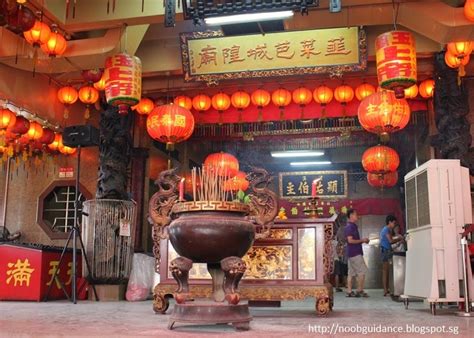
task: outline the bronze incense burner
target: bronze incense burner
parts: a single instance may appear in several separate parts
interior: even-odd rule
[[[171,261],[169,269],[178,286],[173,296],[176,302],[169,324],[170,330],[176,322],[203,324],[228,323],[239,329],[248,329],[251,318],[247,304],[241,303],[238,291],[238,285],[246,270],[246,265],[242,258],[252,245],[255,239],[265,237],[269,232],[278,210],[276,194],[268,188],[272,177],[263,169],[253,168],[248,177],[251,189],[248,204],[235,201],[227,201],[225,197],[220,200],[207,200],[179,201],[176,187],[180,179],[173,170],[163,171],[156,183],[160,190],[150,199],[150,218],[153,223],[154,251],[157,259],[159,251],[157,244],[161,238],[168,238],[180,257]],[[211,301],[196,300],[190,304],[188,276],[193,263],[205,263],[212,278],[213,292]]]

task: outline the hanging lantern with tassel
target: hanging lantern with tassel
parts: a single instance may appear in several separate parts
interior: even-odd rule
[[[99,91],[104,91],[105,89],[106,84],[105,73],[104,73],[100,79],[100,80],[94,83],[93,84],[94,88],[95,88]]]
[[[343,106],[342,114],[344,118],[346,115],[346,108],[347,104],[353,100],[354,96],[354,91],[350,86],[346,85],[341,85],[336,88],[334,92],[334,98]]]
[[[334,94],[332,89],[326,86],[322,85],[321,85],[314,90],[313,95],[314,100],[321,105],[322,109],[321,114],[321,118],[324,119],[326,118],[326,106],[332,101]]]
[[[34,27],[36,20],[35,14],[28,8],[24,6],[19,6],[21,7],[16,7],[16,12],[6,13],[6,22],[8,29],[17,34],[19,34],[30,30]],[[1,12],[2,7],[0,11]]]
[[[136,106],[132,107],[138,114],[142,115],[146,115],[150,114],[153,110],[155,106],[153,101],[150,99],[146,98],[142,98]]]
[[[27,133],[30,127],[30,122],[25,117],[21,116],[16,116],[16,118],[15,123],[7,128],[7,132],[9,132],[17,137],[26,133]]]
[[[78,93],[79,99],[82,103],[86,104],[86,108],[84,117],[87,121],[90,117],[90,106],[96,103],[99,98],[99,92],[92,86],[88,85],[81,88],[80,89]]]
[[[36,141],[42,145],[48,145],[54,142],[55,138],[55,134],[53,130],[49,128],[45,127],[46,128],[43,128],[42,136],[36,140]]]
[[[119,114],[127,114],[129,106],[133,106],[137,104],[141,98],[142,80],[141,72],[142,72],[141,62],[139,58],[122,53],[107,58],[105,65],[105,70],[106,86],[105,91],[107,103],[110,105],[117,106],[119,110]]]
[[[63,35],[57,32],[57,26],[52,24],[52,31],[47,42],[41,45],[41,49],[50,57],[53,58],[57,56],[61,56],[65,52],[67,48],[67,44],[66,40]]]
[[[211,102],[214,109],[218,111],[219,115],[219,125],[221,125],[223,121],[222,118],[222,113],[230,107],[231,102],[230,97],[226,94],[222,92],[219,93],[214,95],[212,98]]]
[[[367,149],[363,154],[362,159],[362,165],[365,171],[376,174],[384,174],[395,171],[399,168],[400,160],[398,153],[393,149],[389,147],[381,145],[379,145]]]
[[[256,106],[258,109],[258,120],[260,123],[263,119],[263,108],[267,106],[271,101],[271,96],[269,92],[265,90],[261,89],[258,89],[253,92],[252,91],[251,98],[252,104]]]
[[[271,97],[273,104],[279,108],[280,114],[280,120],[283,120],[284,115],[284,108],[288,106],[291,102],[292,100],[292,96],[291,92],[285,89],[281,88],[279,88],[273,92]]]
[[[414,85],[405,89],[405,98],[408,99],[413,99],[417,97],[419,91],[418,86],[417,84]]]
[[[180,95],[176,97],[175,98],[173,102],[178,105],[190,111],[193,106],[192,99],[189,97],[184,95]]]
[[[43,128],[39,123],[32,121],[30,122],[30,126],[26,134],[24,135],[31,141],[37,141],[42,137],[43,133]]]
[[[16,115],[10,110],[6,108],[0,108],[0,146],[5,146],[5,135],[7,128],[8,128],[14,125],[16,121]]]
[[[474,0],[466,0],[464,7],[464,14],[467,20],[474,21]]]
[[[469,63],[470,59],[470,55],[468,54],[462,57],[458,57],[458,56],[452,54],[451,52],[447,51],[445,54],[445,62],[447,66],[451,68],[458,69],[458,84],[460,84],[461,78],[465,76],[466,74],[465,70],[465,66]]]
[[[301,109],[301,114],[300,119],[303,120],[304,118],[304,108],[311,102],[313,98],[312,96],[312,92],[308,89],[304,87],[300,87],[296,89],[295,89],[292,94],[292,98],[294,103],[298,104]]]
[[[427,99],[433,97],[435,83],[433,79],[428,79],[420,83],[419,88],[419,93],[423,98]]]
[[[192,99],[192,104],[194,109],[199,112],[202,113],[210,109],[211,105],[211,98],[208,96],[203,94],[199,94]]]
[[[59,89],[57,96],[59,101],[65,106],[64,113],[63,112],[64,119],[68,119],[69,117],[69,109],[68,107],[73,104],[78,100],[78,93],[76,89],[74,87],[70,86],[66,86]]]
[[[59,151],[59,147],[62,143],[62,135],[59,133],[55,133],[53,142],[47,145],[50,150],[53,151]]]
[[[417,65],[415,44],[415,40],[410,32],[402,31],[391,31],[386,33],[382,34],[377,37],[375,42],[376,48],[376,58],[378,81],[380,86],[385,89],[394,91],[396,98],[404,98],[404,89],[409,87],[416,83],[417,79]]]
[[[360,101],[364,100],[367,97],[376,92],[375,87],[368,83],[363,83],[357,87],[355,91],[356,98]]]
[[[237,90],[239,91],[234,92],[231,97],[231,102],[232,106],[238,110],[239,114],[239,122],[242,122],[242,111],[247,108],[250,104],[251,98],[250,100],[250,95],[246,92],[242,90]]]
[[[33,76],[35,75],[37,59],[38,55],[38,48],[43,44],[47,43],[51,34],[51,30],[48,25],[41,21],[36,20],[34,26],[30,30],[23,32],[26,41],[34,47],[33,64]]]
[[[398,180],[398,173],[399,172],[395,171],[394,172],[390,172],[385,174],[381,174],[367,173],[367,180],[369,185],[376,188],[381,188],[381,189],[394,187],[397,184]]]

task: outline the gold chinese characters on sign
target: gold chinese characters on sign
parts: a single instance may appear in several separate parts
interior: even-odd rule
[[[225,79],[278,76],[283,76],[316,73],[336,73],[365,70],[367,63],[365,32],[357,27],[296,31],[237,36],[224,36],[221,31],[181,33],[182,62],[186,80],[206,81],[210,82]]]
[[[284,172],[279,174],[279,185],[280,197],[286,199],[300,199],[312,197],[312,188],[313,180],[315,183],[315,188],[316,196],[320,198],[346,198],[348,185],[347,176],[347,171],[338,171],[319,171],[297,172]],[[295,215],[293,210],[291,210],[292,215]]]

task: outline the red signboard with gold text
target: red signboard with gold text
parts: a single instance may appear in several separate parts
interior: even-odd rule
[[[26,300],[39,301],[43,300],[46,295],[49,285],[53,283],[48,299],[61,299],[66,298],[60,286],[60,281],[64,283],[67,293],[71,294],[72,270],[72,252],[70,249],[66,254],[60,267],[59,261],[61,250],[48,248],[49,249],[33,248],[27,246],[19,245],[4,244],[0,246],[0,300]],[[78,277],[81,273],[81,256],[78,256]],[[59,279],[53,280],[54,271],[59,268]]]

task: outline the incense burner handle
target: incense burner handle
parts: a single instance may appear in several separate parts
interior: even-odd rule
[[[278,199],[276,194],[270,189],[268,187],[272,181],[273,177],[263,168],[251,167],[251,172],[246,176],[250,183],[251,191],[253,191],[249,194],[250,202],[249,204],[250,208],[250,215],[254,218],[257,225],[256,233],[255,237],[257,240],[268,237],[274,222],[274,220],[278,213]]]

